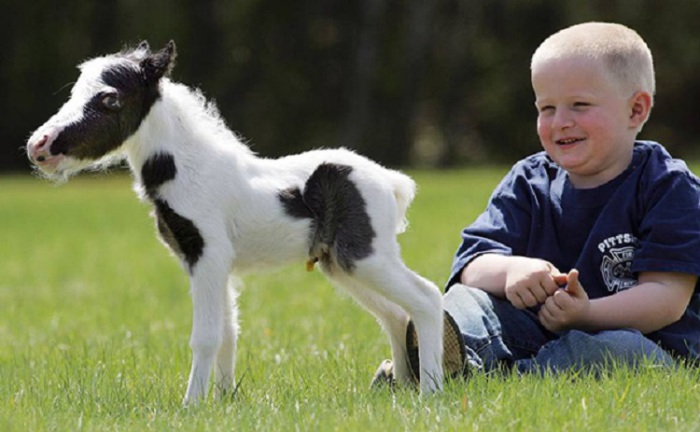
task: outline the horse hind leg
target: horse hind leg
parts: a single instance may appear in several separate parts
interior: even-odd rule
[[[408,360],[406,345],[406,330],[410,318],[404,309],[380,294],[368,288],[357,280],[345,274],[340,275],[336,272],[332,275],[328,275],[335,283],[350,293],[357,302],[376,317],[380,325],[389,338],[392,356],[393,368],[393,375],[399,384],[404,385],[412,383],[413,378]]]
[[[413,322],[418,336],[420,367],[420,385],[422,394],[429,394],[442,389],[444,376],[443,367],[443,310],[441,293],[437,287],[431,282],[407,268],[404,263],[400,262],[392,266],[380,266],[377,270],[385,273],[378,276],[374,286],[376,290],[381,290],[382,294],[390,300],[400,305],[408,314]]]
[[[353,281],[348,284],[354,297],[377,317],[390,338],[395,369],[394,373],[398,380],[404,382],[411,381],[411,372],[409,368],[405,343],[407,318],[413,321],[418,337],[420,365],[420,386],[422,394],[429,394],[442,389],[443,381],[443,314],[442,299],[439,289],[431,282],[409,269],[397,258],[387,259],[374,255],[357,263],[354,270],[345,276]]]
[[[410,379],[405,347],[406,313],[414,321],[419,341],[421,392],[429,393],[442,388],[442,334],[443,316],[441,295],[437,287],[408,269],[401,260],[398,244],[395,239],[397,211],[395,197],[381,192],[381,188],[367,187],[371,179],[381,181],[380,176],[356,177],[352,166],[325,163],[320,165],[306,182],[302,197],[305,204],[316,217],[315,228],[310,249],[311,257],[318,259],[324,272],[337,281],[355,279],[345,284],[359,301],[377,316],[390,337],[398,378],[404,382]]]
[[[418,342],[420,365],[421,392],[427,394],[437,391],[442,390],[444,374],[443,367],[443,306],[441,293],[433,283],[406,268],[406,282],[413,281],[412,290],[419,291],[418,297],[419,301],[409,301],[403,305],[408,311],[415,326],[418,337]]]

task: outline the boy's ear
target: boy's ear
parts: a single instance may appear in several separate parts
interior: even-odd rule
[[[653,105],[653,98],[648,92],[642,91],[637,91],[631,98],[629,103],[630,113],[630,127],[636,129],[640,129],[648,119]]]

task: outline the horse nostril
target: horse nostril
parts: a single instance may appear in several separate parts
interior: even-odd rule
[[[29,155],[30,159],[36,162],[42,163],[46,161],[49,156],[48,148],[50,145],[50,138],[49,134],[45,134],[38,140],[32,145],[31,143],[29,146]]]
[[[39,149],[43,148],[47,142],[48,140],[48,135],[43,135],[43,136],[40,141],[36,144],[36,148]]]

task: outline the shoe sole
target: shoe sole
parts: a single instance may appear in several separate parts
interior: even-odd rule
[[[443,337],[443,369],[446,377],[453,378],[460,376],[466,377],[468,370],[466,367],[466,350],[463,342],[463,338],[458,326],[449,313],[445,310],[444,314]],[[406,346],[409,363],[412,374],[415,381],[419,383],[420,369],[420,364],[418,344],[418,338],[412,321],[409,321],[406,332]]]

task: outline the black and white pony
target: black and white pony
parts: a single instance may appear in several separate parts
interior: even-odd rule
[[[346,149],[318,150],[276,159],[257,158],[225,125],[215,107],[198,92],[168,79],[176,54],[173,41],[156,53],[144,42],[137,48],[90,60],[80,65],[81,74],[64,106],[29,138],[26,149],[32,162],[47,176],[59,180],[86,168],[99,167],[125,157],[132,170],[140,196],[154,205],[157,227],[163,241],[177,255],[190,277],[194,316],[190,344],[194,356],[184,403],[196,402],[205,396],[214,364],[217,394],[233,389],[238,328],[235,285],[227,281],[230,275],[297,262],[312,268],[316,262],[327,277],[350,292],[356,300],[377,317],[390,339],[395,379],[404,383],[412,380],[406,352],[406,328],[410,317],[418,332],[421,392],[425,394],[442,389],[442,303],[439,288],[404,266],[396,236],[406,228],[405,214],[415,192],[414,182],[404,174],[383,167]]]

